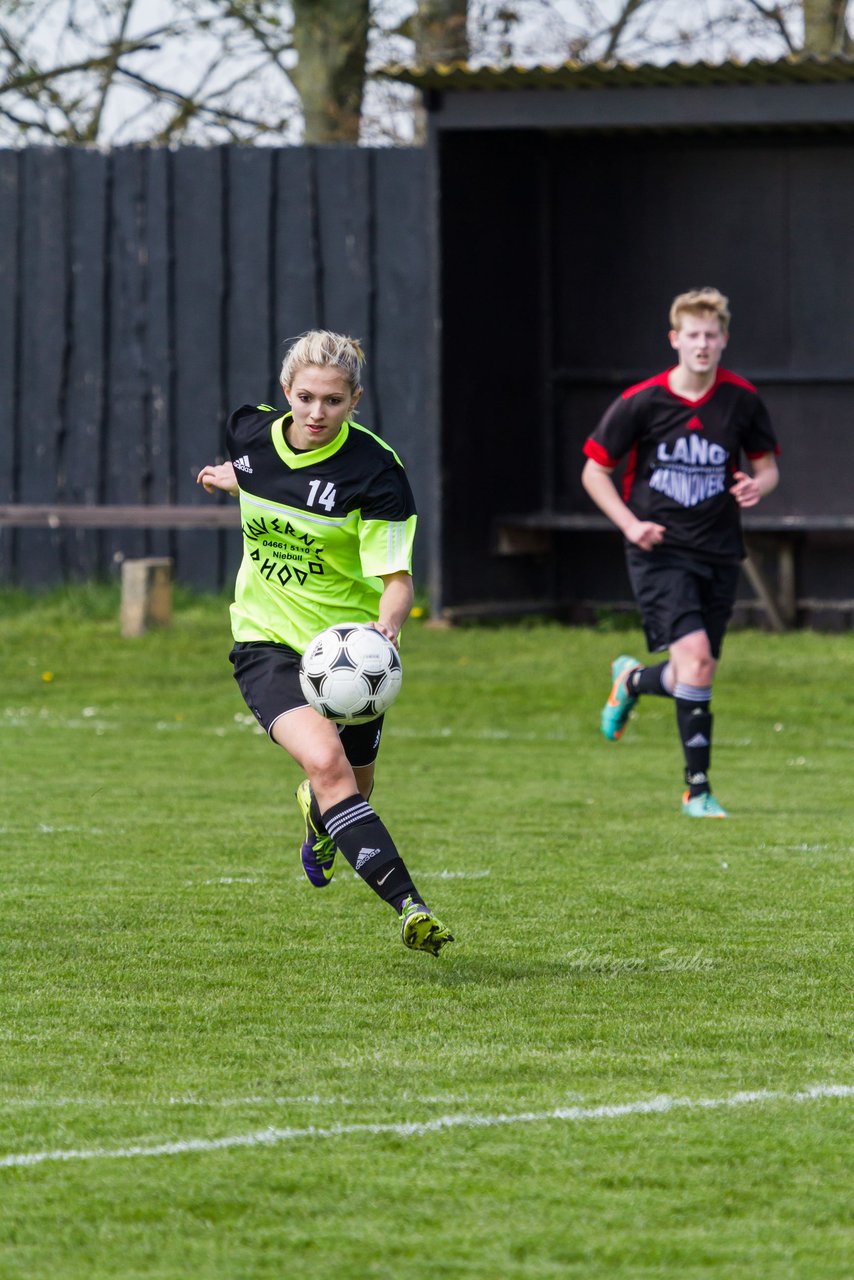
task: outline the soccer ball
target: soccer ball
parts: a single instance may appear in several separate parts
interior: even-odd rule
[[[379,717],[392,705],[399,693],[402,681],[402,667],[396,647],[381,633],[372,627],[361,624],[341,624],[326,629],[314,638],[302,656],[299,673],[301,687],[308,704],[323,716],[339,724],[362,724]]]

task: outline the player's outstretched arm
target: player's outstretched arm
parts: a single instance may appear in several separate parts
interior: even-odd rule
[[[220,464],[208,464],[201,469],[197,477],[197,483],[203,486],[206,492],[211,493],[218,491],[223,491],[233,496],[237,496],[240,492],[232,462],[228,461]]]
[[[381,576],[384,586],[380,600],[378,621],[374,624],[375,628],[396,644],[399,633],[411,610],[414,598],[412,576],[404,570]]]
[[[769,452],[751,460],[752,476],[739,470],[733,473],[734,483],[729,490],[740,507],[745,508],[754,506],[775,488],[779,480],[779,473],[775,457]]]

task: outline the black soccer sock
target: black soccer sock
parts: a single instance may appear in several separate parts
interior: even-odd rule
[[[669,678],[670,662],[664,662],[634,669],[627,678],[627,689],[633,696],[650,695],[672,697],[673,693],[665,682]]]
[[[352,867],[377,895],[399,912],[404,899],[409,896],[423,902],[389,833],[371,806],[358,792],[346,799],[332,806],[323,813],[321,820],[328,833]]]
[[[318,803],[313,789],[310,786],[310,805],[309,814],[311,821],[315,828],[319,833],[323,833],[325,828]]]
[[[710,708],[711,689],[685,685],[680,683],[674,690],[677,723],[685,761],[685,780],[691,797],[711,791],[709,779],[713,717]]]

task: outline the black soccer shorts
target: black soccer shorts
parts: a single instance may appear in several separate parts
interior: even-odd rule
[[[666,651],[671,644],[691,632],[702,630],[706,632],[713,658],[719,658],[727,627],[732,615],[740,569],[739,563],[705,561],[686,553],[664,549],[645,551],[631,545],[626,547],[626,561],[632,587],[640,612],[649,652]]]
[[[229,656],[234,668],[234,675],[246,704],[269,735],[274,722],[284,714],[308,705],[299,682],[299,653],[281,642],[235,642]],[[347,760],[353,768],[373,764],[379,751],[384,716],[381,716],[364,724],[336,726]]]

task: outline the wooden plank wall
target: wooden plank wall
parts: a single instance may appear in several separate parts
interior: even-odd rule
[[[287,340],[310,327],[330,327],[362,338],[369,360],[359,420],[389,440],[406,462],[421,514],[415,575],[426,576],[430,484],[424,422],[428,334],[426,167],[422,151],[392,149],[227,147],[208,149],[120,149],[107,154],[59,147],[0,152],[0,503],[212,503],[194,483],[199,466],[222,455],[226,414],[243,401],[283,404],[277,377]],[[77,530],[1,529],[0,583],[38,586],[117,574],[123,557],[172,554],[178,580],[205,590],[227,586],[240,559],[240,534],[215,530]]]

